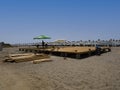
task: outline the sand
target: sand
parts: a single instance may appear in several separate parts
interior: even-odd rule
[[[38,64],[33,64],[32,62],[12,63],[3,63],[2,60],[4,60],[8,54],[9,53],[20,53],[18,50],[18,48],[13,48],[5,49],[4,48],[2,52],[0,52],[0,90],[120,90],[120,48],[116,47],[118,48],[112,48],[112,52],[105,53],[100,56],[93,56],[88,58],[82,59],[77,59],[67,58],[65,61],[63,57],[61,57],[51,56],[51,60],[54,60],[50,62],[45,62]]]

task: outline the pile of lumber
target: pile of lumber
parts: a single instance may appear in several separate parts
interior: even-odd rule
[[[24,62],[38,60],[42,59],[46,59],[50,58],[50,56],[46,54],[36,54],[30,53],[27,53],[23,54],[9,54],[8,58],[3,61],[8,62]]]

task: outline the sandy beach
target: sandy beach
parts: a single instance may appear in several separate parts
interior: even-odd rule
[[[52,62],[45,62],[38,64],[34,64],[30,61],[31,62],[12,63],[3,63],[2,60],[4,60],[9,53],[22,53],[18,51],[18,48],[7,48],[2,50],[4,51],[0,51],[0,90],[120,90],[120,49],[119,47],[110,48],[112,49],[112,52],[105,53],[100,56],[92,56],[87,58],[81,59],[77,59],[67,58],[65,61],[63,57],[51,56]]]

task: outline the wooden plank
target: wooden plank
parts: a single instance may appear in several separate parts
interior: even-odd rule
[[[38,64],[42,62],[49,62],[53,60],[49,59],[38,59],[40,60],[35,60],[34,59],[33,64]]]

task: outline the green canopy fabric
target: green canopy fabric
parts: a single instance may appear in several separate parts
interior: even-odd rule
[[[44,35],[39,35],[41,36],[38,36],[32,39],[50,39],[52,38]]]

